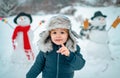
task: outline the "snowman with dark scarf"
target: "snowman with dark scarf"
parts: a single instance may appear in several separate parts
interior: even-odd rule
[[[109,41],[108,36],[108,31],[106,29],[106,18],[107,16],[102,14],[102,12],[100,11],[96,11],[98,12],[95,12],[93,17],[91,19],[91,23],[87,31],[89,31],[89,39],[87,39],[87,44],[85,48],[85,52],[87,64],[86,65],[87,68],[87,65],[92,67],[89,68],[91,68],[91,72],[95,71],[93,72],[95,72],[94,74],[95,76],[95,73],[97,73],[96,75],[97,77],[98,73],[103,72],[104,72],[108,69],[109,65],[109,61],[111,60],[111,54],[109,48],[108,39]]]
[[[32,19],[31,15],[23,12],[19,13],[14,19],[14,23],[17,24],[16,28],[14,30],[12,37],[12,41],[14,49],[14,52],[12,54],[12,62],[15,63],[22,64],[26,64],[32,62],[34,59],[34,50],[35,52],[34,46],[32,40],[33,42],[34,34],[31,28],[30,24],[32,23]]]

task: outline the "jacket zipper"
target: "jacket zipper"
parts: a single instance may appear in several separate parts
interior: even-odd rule
[[[57,56],[57,69],[56,78],[58,78],[59,72],[59,53]]]
[[[56,78],[58,78],[59,74],[59,52],[57,55],[57,69]],[[60,49],[60,46],[59,47]]]

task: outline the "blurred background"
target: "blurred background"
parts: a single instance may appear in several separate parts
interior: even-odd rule
[[[57,13],[61,12],[61,9],[67,6],[81,6],[96,7],[103,7],[112,6],[119,7],[120,5],[120,0],[0,0],[0,17],[6,17],[11,16],[17,14],[22,11],[25,12],[33,14],[50,14]],[[70,12],[69,10],[69,13],[67,14],[74,13],[75,9],[74,11],[72,7]]]

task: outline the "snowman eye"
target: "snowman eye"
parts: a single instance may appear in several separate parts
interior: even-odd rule
[[[98,20],[101,20],[101,18],[98,18]]]
[[[25,17],[22,19],[27,19]]]

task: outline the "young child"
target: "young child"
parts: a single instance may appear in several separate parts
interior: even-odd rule
[[[85,61],[80,53],[80,48],[77,44],[76,38],[74,37],[77,37],[76,33],[71,30],[71,24],[70,20],[66,17],[62,15],[58,15],[51,18],[46,31],[44,31],[41,35],[40,34],[41,38],[38,43],[40,51],[38,55],[34,64],[29,71],[26,76],[26,78],[36,78],[42,71],[42,78],[73,78],[75,69],[76,70],[80,70],[85,65]]]

